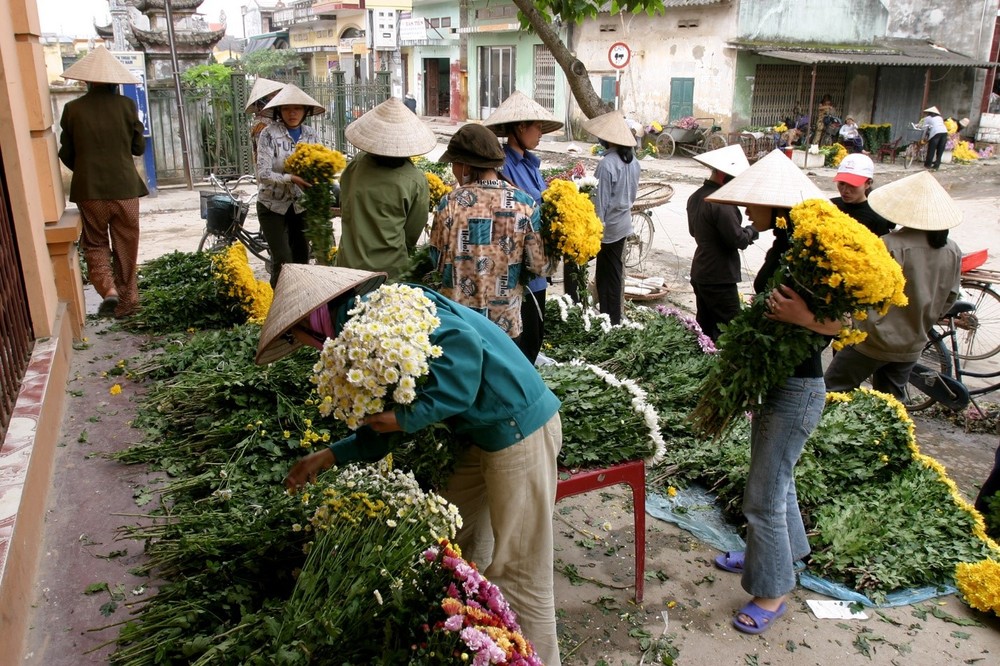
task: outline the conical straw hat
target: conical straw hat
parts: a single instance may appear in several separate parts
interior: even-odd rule
[[[725,147],[693,156],[693,159],[704,165],[733,177],[738,176],[750,167],[749,163],[741,146],[736,143]]]
[[[932,231],[949,229],[963,222],[963,214],[948,193],[928,171],[922,171],[874,190],[868,196],[869,205],[878,214],[896,224],[918,230]]]
[[[347,126],[345,136],[354,146],[366,152],[387,157],[410,157],[424,154],[432,150],[437,144],[437,139],[432,130],[397,98],[392,97],[375,107]]]
[[[306,111],[306,116],[319,115],[325,113],[326,109],[310,96],[299,88],[293,84],[286,84],[271,100],[264,108],[264,110],[271,110],[271,116],[277,119],[279,111],[279,107],[286,105],[299,105],[305,107]]]
[[[932,106],[923,110],[924,113],[932,113],[940,115],[940,112],[937,106]]]
[[[780,149],[772,151],[752,165],[748,169],[708,197],[705,201],[743,205],[757,205],[789,209],[805,200],[818,198],[828,199],[819,189]]]
[[[61,74],[62,78],[80,80],[92,83],[130,84],[140,83],[119,60],[104,47],[97,47],[83,58],[72,65]]]
[[[583,129],[608,143],[623,146],[632,146],[636,145],[636,139],[629,128],[620,112],[613,111],[582,122]]]
[[[303,264],[285,264],[281,270],[270,310],[261,331],[255,362],[262,365],[278,360],[298,348],[302,343],[289,334],[296,324],[309,317],[310,313],[341,295],[350,292],[351,297],[363,295],[379,287],[387,278],[387,274],[352,269]]]
[[[286,84],[262,77],[257,77],[249,94],[248,101],[244,110],[248,112],[261,101],[269,96],[281,90]]]
[[[506,136],[507,124],[523,122],[540,122],[542,134],[554,132],[562,127],[563,123],[557,120],[550,112],[520,91],[515,91],[481,124],[491,129],[498,136]]]

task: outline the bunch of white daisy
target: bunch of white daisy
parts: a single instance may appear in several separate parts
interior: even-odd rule
[[[415,399],[418,380],[429,373],[429,359],[442,356],[442,349],[430,342],[429,334],[440,325],[435,304],[418,289],[400,284],[382,286],[349,312],[350,317],[338,337],[326,341],[312,378],[322,399],[318,407],[323,416],[332,415],[353,430],[361,426],[365,416],[383,411],[389,400],[397,404],[409,404]]]

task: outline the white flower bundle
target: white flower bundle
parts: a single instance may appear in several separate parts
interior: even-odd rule
[[[418,380],[429,372],[429,359],[442,356],[442,348],[430,343],[429,335],[440,325],[435,304],[418,289],[404,285],[383,285],[349,312],[350,318],[337,338],[326,340],[319,360],[313,368],[313,381],[321,398],[319,409],[324,416],[332,415],[353,430],[361,426],[365,416],[383,411],[389,399],[397,404],[409,404],[415,399]]]

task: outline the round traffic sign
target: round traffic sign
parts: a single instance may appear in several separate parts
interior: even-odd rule
[[[617,69],[623,69],[629,64],[631,56],[631,52],[627,44],[623,42],[617,42],[611,45],[608,55],[611,66]]]

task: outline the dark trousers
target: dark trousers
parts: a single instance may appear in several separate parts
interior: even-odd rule
[[[871,378],[872,386],[875,390],[890,394],[899,400],[903,399],[911,370],[917,362],[891,362],[868,357],[853,347],[848,347],[839,351],[828,367],[824,376],[827,392],[847,392],[858,388],[865,379]]]
[[[927,168],[939,169],[948,138],[948,134],[944,132],[933,135],[929,140],[927,147],[927,151],[924,166]]]
[[[595,282],[600,312],[608,315],[612,324],[617,325],[621,322],[623,311],[624,270],[623,259],[623,253],[625,238],[611,243],[602,243],[601,248],[596,258]]]
[[[544,336],[544,317],[546,294],[546,288],[532,292],[525,289],[521,308],[522,332],[515,342],[530,362],[534,363],[540,350]]]
[[[309,260],[309,244],[304,233],[305,225],[304,213],[296,213],[291,205],[285,214],[275,213],[258,202],[257,207],[258,220],[262,232],[268,242],[272,265],[270,282],[272,287],[276,286],[281,268],[286,263],[306,264]]]
[[[691,282],[696,299],[696,320],[702,330],[713,342],[717,341],[721,333],[719,325],[729,323],[740,311],[740,300],[736,284],[714,284]]]
[[[981,513],[985,514],[988,508],[986,502],[986,500],[994,497],[1000,490],[1000,447],[996,449],[994,465],[989,476],[982,485],[975,501],[975,508]]]

